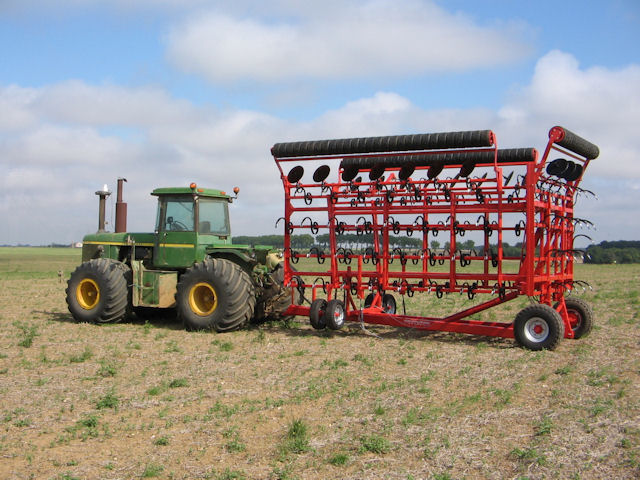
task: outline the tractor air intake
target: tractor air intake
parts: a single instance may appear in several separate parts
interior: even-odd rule
[[[101,190],[94,193],[99,196],[99,219],[98,232],[105,232],[105,220],[106,198],[112,193],[108,189],[106,183]]]

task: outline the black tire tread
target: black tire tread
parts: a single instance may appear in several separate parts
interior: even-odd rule
[[[326,311],[327,302],[323,299],[316,299],[311,303],[309,316],[310,318],[310,323],[314,329],[318,330],[322,330],[326,328],[326,319],[324,311]]]
[[[72,315],[77,321],[86,321],[94,323],[112,323],[120,321],[129,313],[130,307],[129,285],[131,281],[131,271],[128,266],[114,259],[98,258],[82,263],[71,275],[65,291],[67,304]],[[101,300],[94,310],[90,311],[82,309],[75,300],[75,291],[78,282],[85,278],[92,278],[99,284]]]
[[[580,325],[573,330],[574,334],[574,339],[578,339],[587,336],[592,330],[594,319],[594,315],[592,307],[585,301],[583,299],[572,296],[565,297],[565,302],[567,310],[573,309],[579,311],[582,317]]]
[[[186,328],[194,330],[213,329],[218,332],[230,331],[240,328],[250,321],[253,315],[256,303],[255,290],[249,274],[238,265],[230,260],[222,258],[207,258],[187,270],[180,278],[177,285],[176,297],[178,316]],[[191,312],[188,303],[189,290],[196,282],[205,281],[215,282],[215,287],[218,298],[218,309],[210,317],[198,318]]]

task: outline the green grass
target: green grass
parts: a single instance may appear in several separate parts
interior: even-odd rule
[[[25,348],[29,348],[32,346],[34,338],[39,335],[37,325],[24,323],[19,321],[17,321],[12,324],[20,330],[18,345]]]
[[[68,360],[72,363],[82,363],[91,358],[92,358],[93,354],[92,350],[87,346],[83,351],[82,353],[75,355],[71,355]]]
[[[112,377],[116,375],[118,370],[115,360],[111,359],[102,359],[99,361],[100,365],[96,375],[103,377]]]
[[[156,463],[148,463],[142,473],[142,478],[151,478],[160,476],[163,472],[165,468],[161,465]]]
[[[96,402],[96,409],[117,409],[119,404],[119,399],[112,390],[100,398]]]
[[[549,435],[554,428],[554,424],[552,420],[548,416],[544,416],[540,421],[535,423],[535,436],[542,436]]]
[[[511,455],[520,460],[526,463],[534,463],[541,466],[546,464],[547,462],[546,456],[533,447],[528,447],[523,449],[516,447],[511,451]]]
[[[0,247],[0,280],[31,279],[58,278],[58,272],[62,270],[65,280],[68,275],[81,262],[81,249],[67,248],[25,247]]]
[[[332,456],[328,459],[328,463],[335,466],[342,466],[346,465],[349,461],[349,457],[347,454],[341,453],[337,453]]]
[[[310,447],[308,433],[308,428],[305,422],[300,419],[294,419],[290,425],[285,438],[280,447],[282,453],[286,454],[291,453],[298,454],[306,452],[310,450]]]
[[[174,379],[168,384],[169,388],[176,388],[187,387],[188,385],[188,380],[185,378],[176,378],[178,379]]]
[[[228,466],[225,470],[214,476],[215,480],[246,480],[247,477],[244,471],[238,470],[231,470]]]
[[[384,454],[389,452],[391,448],[389,441],[385,438],[381,436],[376,434],[366,435],[360,438],[360,452],[363,453],[368,452],[378,454]]]
[[[169,445],[169,438],[166,436],[162,436],[155,439],[154,438],[153,444],[157,446],[165,446]]]
[[[223,432],[222,434],[225,439],[224,447],[227,452],[235,453],[242,452],[246,450],[246,445],[241,441],[240,436],[236,427],[231,427]]]

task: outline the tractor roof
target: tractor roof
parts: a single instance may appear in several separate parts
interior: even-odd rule
[[[203,188],[194,185],[191,187],[173,187],[157,188],[152,191],[151,195],[159,196],[164,195],[183,195],[187,194],[209,197],[229,199],[231,197],[223,191],[215,189]]]

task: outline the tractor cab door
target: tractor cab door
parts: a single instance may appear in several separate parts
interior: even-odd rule
[[[159,197],[154,252],[154,266],[179,268],[191,265],[196,259],[196,232],[195,228],[196,216],[195,200],[193,196],[165,196]]]

